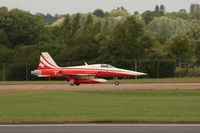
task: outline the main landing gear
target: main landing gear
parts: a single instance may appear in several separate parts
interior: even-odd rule
[[[74,85],[78,86],[81,84],[77,83]]]
[[[70,83],[70,86],[79,86],[81,84],[77,83]]]
[[[69,85],[72,86],[79,86],[80,84],[81,83],[76,83],[74,79],[70,79],[69,81]]]

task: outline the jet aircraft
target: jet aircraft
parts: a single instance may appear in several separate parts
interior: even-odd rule
[[[76,85],[77,86],[81,84],[88,84],[103,83],[107,81],[108,80],[101,78],[104,77],[112,77],[117,79],[119,77],[123,77],[138,76],[146,75],[146,73],[139,72],[135,71],[132,71],[124,69],[117,68],[108,64],[96,64],[88,65],[86,62],[85,65],[68,67],[62,67],[58,66],[49,54],[48,52],[42,52],[40,56],[40,60],[38,64],[38,68],[35,70],[31,71],[32,76],[33,75],[35,75],[38,77],[52,77],[65,78],[69,83],[72,86]],[[115,82],[115,85],[119,85],[118,79]]]

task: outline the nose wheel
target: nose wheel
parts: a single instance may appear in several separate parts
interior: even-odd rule
[[[115,85],[119,85],[118,77],[113,78],[115,79]]]
[[[119,85],[119,81],[115,81],[115,85]]]

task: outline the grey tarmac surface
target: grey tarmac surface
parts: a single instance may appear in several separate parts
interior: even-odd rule
[[[200,131],[200,124],[56,124],[50,124],[48,125],[0,125],[0,133],[199,133]]]
[[[200,83],[135,83],[133,84],[121,84],[117,86],[113,84],[82,84],[79,86],[70,86],[67,84],[43,84],[17,85],[0,85],[0,91],[7,91],[11,90],[18,91],[23,90],[27,91],[32,90],[79,90],[77,91],[82,90],[125,90],[144,89],[200,89]]]

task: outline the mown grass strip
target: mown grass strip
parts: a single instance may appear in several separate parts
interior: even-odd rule
[[[68,122],[144,122],[142,121],[149,122],[200,122],[200,90],[134,90],[132,91],[80,91],[46,91],[24,92],[4,92],[0,93],[0,123],[21,123],[28,122],[33,123],[48,122],[55,122],[59,123]]]

